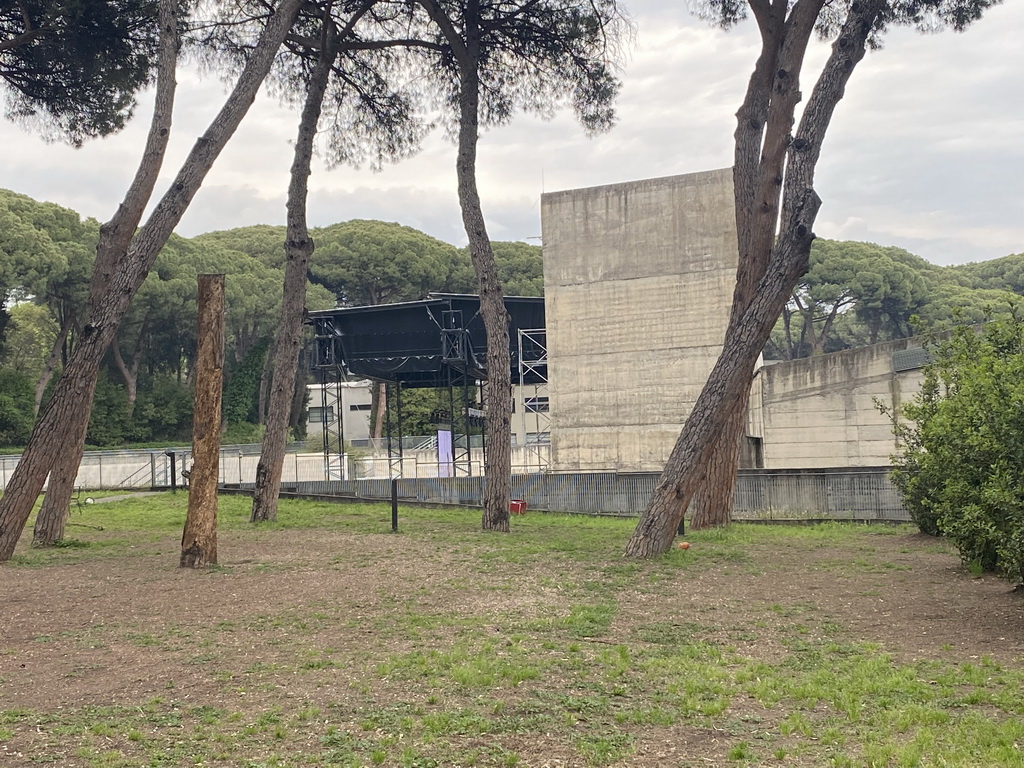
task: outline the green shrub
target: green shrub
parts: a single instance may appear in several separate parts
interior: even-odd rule
[[[1013,312],[1010,318],[989,323],[979,333],[972,327],[959,327],[947,338],[932,344],[933,362],[927,367],[924,385],[918,395],[902,411],[911,424],[896,426],[902,449],[894,458],[893,480],[903,493],[905,504],[923,532],[944,534],[955,543],[964,562],[992,571],[998,571],[1014,582],[1024,582],[1024,326]]]
[[[32,382],[26,375],[12,370],[0,370],[0,445],[9,446],[23,446],[27,441],[34,423],[34,388]]]

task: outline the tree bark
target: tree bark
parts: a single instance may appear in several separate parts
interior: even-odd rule
[[[799,0],[786,18],[786,3],[776,2],[770,6],[751,3],[762,33],[762,51],[751,78],[744,102],[737,114],[738,122],[735,134],[734,189],[739,255],[731,317],[739,316],[748,306],[766,269],[776,228],[783,168],[796,106],[800,99],[799,72],[805,50],[823,0]],[[730,523],[739,451],[749,394],[749,383],[745,389],[724,406],[729,413],[723,431],[718,435],[714,449],[699,459],[704,465],[697,470],[702,479],[695,490],[698,505],[691,518],[691,527],[723,526]]]
[[[464,226],[469,242],[470,255],[478,282],[481,316],[484,322],[487,342],[487,379],[485,383],[487,410],[485,437],[487,447],[482,522],[483,529],[508,532],[511,489],[511,359],[509,344],[509,317],[504,305],[504,297],[485,223],[476,182],[476,159],[479,129],[479,66],[481,55],[480,0],[469,0],[463,10],[464,36],[459,34],[441,6],[433,0],[418,0],[449,43],[459,68],[459,121],[457,163],[458,193]]]
[[[373,384],[372,407],[372,432],[371,436],[376,439],[383,437],[387,400],[387,393],[386,384],[382,381],[377,381]],[[340,401],[335,404],[338,419],[343,418],[342,405]],[[344,447],[339,445],[338,451],[344,454]]]
[[[192,452],[193,462],[189,479],[189,505],[183,533],[179,566],[195,568],[217,564],[217,490],[219,477],[220,427],[224,356],[224,274],[203,274],[198,277],[197,372],[194,402]]]
[[[461,67],[460,119],[457,164],[458,191],[464,225],[468,238],[471,258],[478,281],[481,315],[485,326],[487,343],[487,377],[485,389],[488,406],[485,425],[486,455],[482,526],[484,530],[508,532],[510,528],[511,468],[511,364],[509,340],[509,319],[493,253],[486,227],[476,182],[476,158],[478,139],[479,78],[477,69],[480,53],[479,31],[473,14],[467,18],[467,59]]]
[[[298,428],[300,424],[306,424],[302,420],[307,407],[307,384],[309,380],[308,371],[308,356],[305,347],[302,342],[302,330],[300,327],[300,343],[296,371],[296,383],[293,389],[293,397],[291,402],[288,423],[289,428]]]
[[[740,151],[745,124],[753,129],[758,122],[744,114],[747,105],[756,102],[757,77],[770,42],[770,26],[762,21],[765,9],[755,9],[765,46],[740,113],[737,134],[736,199],[740,249],[737,289],[722,352],[672,452],[656,488],[626,548],[626,555],[646,557],[668,551],[683,515],[707,469],[718,438],[734,415],[735,407],[749,387],[754,364],[799,277],[806,271],[819,199],[813,188],[813,175],[822,142],[836,105],[844,95],[845,84],[864,54],[865,42],[884,4],[878,0],[853,4],[805,109],[795,138],[788,146],[784,176],[759,177],[749,166],[750,148]],[[765,258],[756,246],[772,233],[757,221],[756,212],[771,207],[770,200],[750,191],[765,188],[782,183],[781,231]],[[799,70],[797,59],[787,59],[787,53],[802,58],[802,47],[797,40],[780,46],[774,86]],[[798,0],[787,21],[787,29],[807,29],[807,19],[813,25],[806,0]],[[768,140],[772,125],[783,126],[788,121],[784,115],[769,123],[762,159],[771,156],[773,143]],[[796,101],[786,98],[790,126]],[[800,10],[800,23],[793,19]]]
[[[109,278],[109,290],[104,293],[58,383],[53,397],[34,428],[28,444],[0,502],[0,561],[8,560],[13,553],[37,496],[62,446],[75,438],[80,452],[84,434],[81,422],[88,423],[95,377],[101,360],[127,309],[162,247],[185,212],[209,170],[247,112],[265,78],[303,0],[284,0],[269,21],[240,76],[235,88],[205,134],[196,143],[174,180],[145,225],[131,240],[131,244]],[[68,424],[78,424],[78,435],[68,430]]]
[[[282,310],[282,325],[277,337],[269,412],[256,474],[251,522],[276,520],[291,404],[294,394],[305,303],[308,268],[315,245],[308,232],[306,207],[312,154],[323,102],[335,58],[335,34],[326,21],[320,56],[310,80],[299,126],[292,165],[287,207],[286,255]],[[341,402],[336,407],[340,414]]]
[[[110,221],[101,226],[86,312],[88,322],[97,312],[119,258],[125,253],[152,193],[168,145],[176,87],[176,64],[179,45],[177,6],[172,2],[160,2],[159,15],[161,36],[154,110],[142,158],[125,198]],[[61,424],[65,439],[52,448],[48,487],[37,517],[33,533],[33,546],[41,547],[52,546],[63,538],[70,509],[70,502],[82,457],[96,384],[96,372],[80,383],[83,406],[70,414],[70,418]],[[118,349],[115,359],[123,366]]]
[[[708,458],[702,479],[691,502],[689,528],[695,530],[724,526],[730,523],[733,510],[740,450],[745,431],[750,385],[748,380],[748,385],[740,400],[745,407],[734,409],[715,443],[715,447]]]
[[[267,413],[269,406],[268,397],[274,375],[273,362],[276,356],[277,350],[271,342],[264,357],[264,362],[261,371],[260,381],[257,396],[256,423],[262,425],[266,425]]]

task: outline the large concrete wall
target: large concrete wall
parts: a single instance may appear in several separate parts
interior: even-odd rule
[[[549,360],[552,467],[558,470],[660,470],[721,349],[735,280],[737,249],[731,168],[693,174],[545,194],[542,198],[546,315]]]
[[[904,339],[831,354],[766,366],[759,373],[760,403],[751,402],[751,418],[758,421],[763,437],[764,466],[769,469],[874,466],[888,465],[896,446],[890,421],[875,406],[876,398],[894,411],[920,389],[923,373],[920,368],[897,372],[893,356],[897,352],[921,347],[921,339]]]

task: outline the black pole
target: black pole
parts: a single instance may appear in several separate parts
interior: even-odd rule
[[[176,493],[177,484],[176,463],[176,453],[173,451],[167,451],[166,454],[170,459],[170,480],[172,493]]]
[[[392,518],[392,531],[397,533],[398,529],[398,478],[392,478],[391,483],[391,496]]]

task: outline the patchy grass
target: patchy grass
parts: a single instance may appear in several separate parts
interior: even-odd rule
[[[173,568],[187,497],[169,494],[90,506],[81,518],[104,530],[75,530],[76,545],[43,552],[22,548],[1,575],[17,589],[53,595],[45,611],[29,613],[17,602],[12,633],[0,640],[0,765],[111,768],[162,766],[583,766],[783,765],[788,766],[1024,766],[1024,666],[1017,656],[992,654],[936,638],[929,654],[908,650],[907,638],[929,634],[884,602],[898,586],[919,601],[933,599],[914,578],[925,564],[956,579],[954,558],[899,528],[834,524],[778,527],[753,525],[686,535],[691,548],[639,563],[620,558],[632,521],[534,514],[515,520],[512,535],[482,534],[474,511],[402,509],[400,534],[391,535],[389,507],[283,501],[278,522],[253,528],[247,498],[221,498],[222,568],[196,573]],[[961,609],[987,610],[964,591]],[[901,622],[893,633],[868,631],[887,622]],[[983,587],[967,577],[956,589]]]

